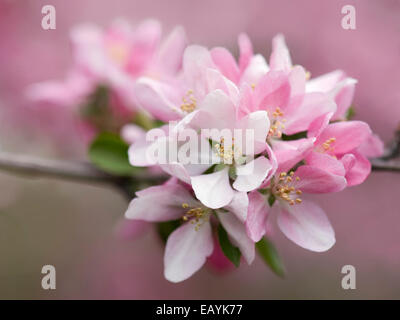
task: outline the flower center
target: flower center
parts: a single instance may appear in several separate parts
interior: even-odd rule
[[[107,51],[110,58],[116,63],[120,65],[123,65],[126,61],[128,57],[129,52],[127,46],[121,43],[114,43],[109,46]]]
[[[232,138],[232,144],[230,145],[225,145],[225,141],[224,138],[220,138],[220,143],[215,144],[214,146],[217,152],[216,151],[217,156],[219,156],[224,164],[232,164],[235,160],[239,159],[242,154],[241,150],[234,144],[234,138]]]
[[[272,114],[271,120],[272,124],[270,128],[268,136],[270,137],[274,137],[281,138],[282,134],[282,132],[285,128],[284,122],[286,122],[286,118],[283,118],[284,114],[281,110],[280,107],[276,107],[275,111]]]
[[[294,172],[292,171],[288,174],[285,172],[280,173],[279,177],[275,179],[272,187],[272,191],[274,195],[278,197],[284,201],[289,203],[291,205],[300,204],[303,200],[299,197],[303,192],[295,186],[297,181],[300,181],[300,177],[294,177]]]
[[[328,139],[323,143],[321,145],[321,149],[319,151],[322,153],[326,153],[333,152],[334,150],[334,146],[332,145],[336,140],[336,138],[334,137],[332,137]]]
[[[189,89],[186,94],[182,97],[182,103],[180,107],[181,110],[187,113],[193,112],[196,108],[197,104],[197,101],[194,95],[193,94],[193,90]]]
[[[190,221],[191,224],[195,225],[195,230],[198,231],[201,226],[205,223],[209,221],[210,213],[209,209],[204,208],[202,207],[190,208],[188,204],[186,203],[182,203],[182,207],[189,210],[182,216],[183,221]]]

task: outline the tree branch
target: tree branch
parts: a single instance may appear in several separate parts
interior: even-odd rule
[[[107,184],[116,187],[126,195],[131,198],[133,196],[132,187],[133,184],[137,185],[142,183],[153,184],[162,182],[165,179],[161,176],[138,174],[131,177],[122,177],[109,174],[98,169],[89,163],[85,162],[54,160],[43,159],[35,157],[4,152],[0,152],[0,170],[4,170],[16,174],[20,174],[32,177],[43,177],[58,178],[81,182],[99,184]]]
[[[390,145],[385,151],[383,156],[379,158],[374,159],[370,159],[372,166],[372,171],[383,171],[400,172],[400,122],[395,132],[393,140]]]

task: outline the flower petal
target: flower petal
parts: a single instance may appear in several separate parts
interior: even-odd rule
[[[344,163],[346,170],[346,178],[348,186],[353,186],[358,185],[365,181],[365,180],[369,175],[371,171],[371,165],[370,161],[358,152],[354,152],[351,154],[347,154],[340,160]],[[349,166],[349,162],[351,163]]]
[[[236,172],[237,176],[233,184],[233,186],[236,190],[246,192],[251,191],[259,187],[267,177],[269,173],[272,168],[272,164],[268,159],[263,156],[261,156],[256,159],[242,166],[236,167]]]
[[[172,85],[153,80],[154,79],[142,77],[137,80],[134,86],[135,97],[139,106],[151,114],[157,119],[167,122],[171,120],[178,120],[181,116],[180,111],[177,107],[179,99],[179,94]]]
[[[228,167],[221,170],[214,173],[209,174],[205,174],[197,176],[191,177],[191,184],[197,198],[206,206],[213,209],[220,208],[225,206],[229,204],[232,200],[234,196],[234,191],[230,185],[228,171]]]
[[[312,150],[315,138],[311,138],[307,139],[303,138],[305,139],[301,139],[290,141],[286,141],[276,140],[272,142],[273,151],[278,162],[279,170],[281,172],[286,172],[292,168],[299,162],[304,159],[307,154]]]
[[[150,187],[146,189],[136,192],[136,196],[130,203],[125,215],[125,218],[153,222],[173,220],[182,217],[186,209],[182,208],[182,203],[186,203],[193,207],[198,207],[199,203],[193,197],[189,192],[189,191],[179,184],[165,184],[163,185]]]
[[[311,193],[326,193],[337,192],[343,190],[347,185],[346,179],[343,176],[332,174],[326,171],[316,167],[305,165],[298,167],[295,173],[294,178],[295,180],[297,176],[300,180],[296,184],[296,188],[300,189],[302,192]]]
[[[252,44],[247,34],[243,33],[241,33],[238,38],[239,49],[240,53],[239,58],[239,67],[241,72],[243,72],[247,67],[253,55],[253,51]]]
[[[230,52],[226,49],[222,47],[217,47],[212,49],[210,53],[214,63],[225,77],[226,77],[235,83],[239,81],[240,72],[237,64],[234,58]]]
[[[277,107],[280,107],[283,111],[289,102],[291,90],[288,76],[284,72],[278,71],[270,71],[260,79],[254,90],[255,103],[258,110],[266,110],[272,112],[274,112]]]
[[[159,66],[163,71],[168,73],[172,75],[176,74],[182,66],[183,56],[184,51],[187,45],[187,41],[185,32],[183,28],[179,26],[174,29],[167,38],[162,45],[158,54],[158,62]]]
[[[272,52],[270,58],[270,66],[272,70],[282,70],[286,72],[290,71],[292,66],[292,64],[290,54],[286,44],[284,36],[281,34],[279,34],[273,38],[272,45]]]
[[[235,192],[232,201],[226,206],[223,208],[225,209],[232,213],[236,215],[236,216],[241,222],[245,222],[247,215],[249,200],[248,196],[246,192]]]
[[[344,154],[353,150],[359,147],[362,143],[368,139],[371,134],[371,130],[369,126],[365,122],[359,121],[348,121],[344,122],[339,122],[333,123],[329,125],[325,128],[317,139],[316,145],[322,145],[326,141],[331,138],[335,138],[334,142],[329,145],[333,149],[331,153],[338,154]]]
[[[335,244],[335,233],[327,217],[322,209],[313,203],[308,201],[304,201],[299,205],[280,207],[277,220],[278,225],[281,230],[287,237],[298,245],[304,248],[312,251],[321,252],[329,250]]]
[[[255,257],[255,248],[254,243],[247,235],[245,225],[234,215],[228,212],[223,212],[217,211],[217,215],[221,223],[227,232],[233,244],[237,246],[240,250],[247,263],[250,264],[252,263]]]
[[[169,237],[167,241],[164,258],[164,275],[166,279],[172,282],[179,282],[187,279],[202,267],[206,261],[206,258],[212,254],[214,245],[213,240],[211,226],[209,222],[205,222],[198,230],[195,230],[195,226],[190,223],[186,223],[175,230]]]
[[[288,120],[285,124],[286,129],[284,130],[285,134],[290,135],[299,132],[307,130],[315,119],[325,114],[337,111],[336,110],[336,105],[334,101],[325,94],[321,93],[309,93],[305,94],[300,105],[298,103],[297,99],[293,99],[294,102],[289,106],[286,114],[285,112],[285,118]]]
[[[266,198],[257,191],[252,191],[254,192],[249,193],[249,202],[248,213],[246,221],[246,228],[247,234],[254,242],[258,242],[264,235],[266,231],[266,223],[269,211],[269,206],[266,200]]]

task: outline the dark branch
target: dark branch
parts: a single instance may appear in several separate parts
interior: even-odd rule
[[[385,151],[383,156],[379,158],[373,159],[370,160],[372,165],[372,171],[381,171],[400,172],[400,123],[395,132],[393,140],[390,145]]]
[[[122,177],[108,174],[96,168],[89,163],[83,162],[55,160],[42,159],[36,157],[3,152],[0,152],[0,169],[16,174],[20,174],[32,177],[43,177],[58,178],[81,182],[97,184],[107,184],[116,187],[128,197],[133,197],[133,187],[142,184],[153,184],[162,182],[164,179],[160,176],[154,176],[147,174],[140,174],[130,177]]]

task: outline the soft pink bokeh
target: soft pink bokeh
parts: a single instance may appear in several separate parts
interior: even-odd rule
[[[121,0],[107,1],[85,0],[56,1],[48,0],[30,1],[2,0],[0,5],[0,142],[4,147],[23,153],[62,154],[69,157],[85,155],[81,139],[70,115],[54,110],[36,110],[24,97],[26,86],[35,82],[51,79],[63,79],[72,60],[68,32],[76,23],[93,22],[106,26],[116,17],[122,16],[136,23],[148,17],[159,19],[168,32],[177,24],[184,25],[191,43],[199,43],[207,46],[224,45],[237,54],[236,35],[245,30],[254,43],[256,52],[269,56],[272,37],[279,32],[284,33],[294,62],[303,65],[315,76],[336,69],[344,69],[349,76],[358,79],[355,96],[356,119],[365,121],[388,143],[400,119],[400,4],[399,0],[341,1],[302,0],[244,1],[240,0],[200,1],[143,1]],[[59,191],[58,201],[66,201],[65,196],[74,200],[75,219],[79,222],[79,231],[71,230],[77,237],[70,239],[67,232],[56,241],[64,250],[52,248],[53,238],[43,239],[46,251],[31,245],[30,250],[38,264],[56,260],[62,270],[56,296],[33,290],[29,293],[14,290],[12,277],[1,290],[0,295],[5,297],[124,298],[400,298],[400,285],[398,274],[400,263],[400,211],[397,203],[400,187],[400,175],[387,173],[372,173],[364,184],[333,195],[318,197],[318,201],[328,214],[335,229],[337,242],[333,249],[322,255],[308,252],[292,244],[279,233],[274,233],[275,242],[287,265],[288,275],[286,280],[280,280],[269,272],[259,260],[251,268],[244,264],[240,269],[221,276],[205,269],[186,282],[176,285],[168,283],[162,276],[162,247],[153,232],[135,242],[125,242],[115,238],[113,232],[118,216],[122,216],[126,203],[112,194],[112,190],[98,191],[82,187],[82,192],[73,191],[74,187],[44,188],[48,198]],[[352,263],[357,269],[357,290],[350,292],[341,289],[341,266]],[[54,4],[57,11],[57,30],[44,31],[41,27],[41,7],[46,4]],[[357,30],[341,29],[341,7],[351,3],[356,8]],[[47,221],[46,227],[53,228],[59,223],[54,216]],[[17,259],[9,251],[1,249],[0,253],[6,259]],[[9,276],[11,268],[0,268],[1,277]],[[19,205],[19,216],[28,215],[29,210]],[[40,230],[40,225],[32,223],[30,232]],[[100,203],[114,201],[106,211]],[[97,213],[87,216],[88,206]],[[109,200],[99,199],[97,192],[106,198],[109,193]],[[18,202],[29,201],[21,194]],[[58,237],[56,233],[44,233],[50,237]],[[20,230],[19,235],[23,240],[26,234]],[[34,200],[29,206],[41,206]],[[25,256],[22,251],[18,257],[24,261]],[[66,218],[59,213],[58,221]],[[79,241],[87,241],[82,247]],[[18,288],[25,290],[21,283]]]

